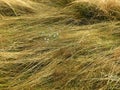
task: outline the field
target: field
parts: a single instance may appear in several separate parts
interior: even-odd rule
[[[64,0],[0,0],[0,90],[120,90],[120,1],[118,0]]]

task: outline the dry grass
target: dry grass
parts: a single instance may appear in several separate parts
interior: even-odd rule
[[[0,12],[1,16],[18,16],[22,14],[26,14],[33,13],[34,12],[34,8],[32,7],[32,3],[34,3],[28,0],[13,0],[15,1],[11,0],[0,0]]]
[[[104,2],[101,2],[96,4],[95,1],[89,0],[89,3],[87,0],[81,3],[81,1],[75,1],[71,2],[70,0],[53,0],[55,6],[51,5],[51,0],[18,0],[12,1],[14,0],[1,0],[2,4],[1,5],[5,4],[11,10],[13,15],[9,14],[5,11],[1,14],[3,18],[1,19],[0,24],[0,90],[57,90],[55,89],[62,90],[120,90],[120,65],[119,67],[120,61],[120,21],[109,21],[113,19],[111,14],[108,18],[109,11],[111,7],[117,7],[118,9],[115,8],[115,10],[119,11],[119,5],[117,1],[108,1],[103,4],[99,4]],[[87,21],[95,19],[100,20],[96,15],[96,14],[104,16],[107,16],[108,20],[102,18],[102,22],[88,25],[84,25]],[[33,11],[34,5],[39,5],[38,10],[33,14],[26,10],[25,9],[26,14],[24,16],[21,12],[21,17],[18,17],[19,13],[17,12],[20,10],[24,11],[24,9],[18,9],[26,7],[28,9]],[[84,18],[84,24],[79,26],[72,24],[73,22],[76,23],[75,18],[79,21]],[[5,17],[6,16],[14,16],[16,17]],[[70,14],[67,13],[70,12],[66,10],[71,10]],[[58,5],[63,7],[55,7]],[[92,12],[93,16],[89,16]],[[118,15],[113,17],[118,18]],[[106,15],[100,14],[102,12]],[[63,8],[66,12],[63,12]]]
[[[120,18],[120,1],[118,0],[103,0],[105,1],[101,0],[102,1],[96,0],[73,0],[75,1],[71,2],[69,6],[65,6],[70,9],[65,10],[67,11],[66,12],[69,10],[71,12],[71,16],[73,14],[75,18],[81,19],[82,18],[88,19],[88,20],[92,19],[96,20],[94,19],[101,20],[119,20]]]

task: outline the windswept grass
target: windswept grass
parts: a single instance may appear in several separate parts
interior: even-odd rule
[[[24,14],[29,14],[34,12],[34,8],[32,7],[32,3],[34,3],[28,0],[0,0],[0,15],[3,16],[18,16]]]
[[[56,6],[64,6],[64,7],[71,3],[72,2],[76,0],[50,0],[50,2],[51,2]]]
[[[98,0],[50,0],[53,1],[56,6],[65,6],[61,8],[63,8],[63,13],[69,15],[67,16],[71,16],[72,18],[81,20],[81,22],[85,22],[85,20],[90,23],[94,23],[93,22],[95,23],[103,21],[120,20],[120,1],[118,0],[100,0],[102,1]]]
[[[85,0],[77,0],[73,2],[72,3],[70,7],[72,8],[69,10],[73,10],[75,17],[78,18],[94,19],[103,20],[119,20],[120,18],[120,4],[119,0],[107,0],[103,1],[95,0],[96,1],[88,0],[83,1]]]
[[[73,0],[27,0],[1,0],[0,6],[5,5],[8,9],[6,10],[0,7],[1,17],[3,17],[0,22],[0,90],[120,90],[120,32],[119,9],[119,1],[109,0],[105,2],[94,0]],[[32,13],[35,9],[37,13]],[[116,14],[112,14],[115,12]]]

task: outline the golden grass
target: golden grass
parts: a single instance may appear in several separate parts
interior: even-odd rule
[[[101,11],[104,12],[105,16],[109,16],[107,13],[111,7],[117,7],[118,9],[115,8],[115,10],[119,11],[119,6],[118,2],[113,0],[105,2],[102,4],[100,4],[104,2],[97,3],[93,0],[79,1],[81,0],[72,2],[68,0],[65,0],[65,2],[68,1],[65,5],[63,0],[58,1],[58,0],[54,3],[55,7],[51,4],[50,0],[13,0],[1,0],[1,5],[5,4],[11,10],[14,17],[4,17],[6,16],[13,16],[10,14],[5,14],[8,12],[0,13],[4,18],[0,20],[0,90],[56,90],[54,89],[63,90],[120,90],[120,65],[119,67],[120,61],[120,21],[109,21],[104,18],[101,23],[97,23],[88,25],[84,25],[77,26],[71,23],[75,20],[77,14],[79,18],[77,18],[78,22],[83,18],[85,18],[86,23],[90,18],[100,20],[97,18],[93,18],[93,16],[89,17],[83,15],[81,18],[81,11],[86,12],[85,14],[92,12],[95,13],[96,7]],[[34,8],[38,10],[33,14],[26,10],[20,9],[25,7],[34,12]],[[21,17],[18,17],[19,13],[19,9],[21,13],[22,11],[26,12],[26,14],[20,13]],[[62,1],[62,7],[56,7],[58,4],[61,5],[59,2]],[[66,10],[71,10],[69,15]],[[112,15],[108,19],[113,20]],[[34,7],[34,3],[39,6]],[[80,13],[76,12],[76,7],[79,12]],[[97,15],[101,13],[97,11]],[[69,20],[70,24],[66,24]],[[83,6],[82,10],[78,10],[82,7]],[[67,12],[63,12],[63,8],[65,11]],[[119,16],[113,16],[117,18]],[[87,4],[87,7],[83,7],[86,5]],[[86,1],[87,3],[82,3]],[[88,12],[85,10],[88,9]],[[110,6],[110,8],[107,7]]]
[[[120,1],[118,0],[100,0],[102,1],[98,0],[75,0],[69,4],[71,5],[67,7],[71,9],[66,9],[69,10],[71,13],[72,9],[73,11],[71,14],[75,15],[75,17],[80,19],[81,18],[94,19],[103,20],[107,19],[105,20],[119,20],[120,18]]]
[[[32,3],[34,3],[28,0],[0,0],[0,12],[1,16],[18,16],[22,14],[26,14],[33,13],[34,12],[34,8],[32,7]]]

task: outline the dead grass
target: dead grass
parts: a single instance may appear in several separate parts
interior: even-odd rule
[[[0,0],[0,12],[1,16],[18,16],[24,14],[29,14],[34,12],[34,8],[32,6],[32,2],[28,0],[27,1],[23,0],[13,0],[15,1],[11,0]]]
[[[83,18],[88,20],[88,22],[92,20],[101,20],[99,21],[103,20],[101,21],[108,20],[119,20],[120,18],[119,19],[120,15],[120,4],[119,0],[110,0],[104,1],[100,0],[102,1],[96,0],[75,0],[72,2],[67,6],[66,5],[67,10],[64,12],[67,12],[65,13],[70,12],[68,13],[74,16],[74,18],[81,19]]]
[[[71,15],[66,15],[63,12],[63,7],[52,7],[47,0],[46,4],[44,0],[41,0],[38,5],[40,6],[37,11],[39,11],[34,15],[30,15],[26,14],[26,16],[16,17],[4,17],[0,22],[0,89],[3,90],[53,90],[57,89],[64,90],[107,90],[120,89],[120,51],[119,53],[120,47],[120,21],[109,21],[103,20],[104,22],[87,25],[77,26],[73,24],[65,24],[66,21],[71,18]],[[87,8],[89,12],[93,8],[96,12],[97,5],[89,4],[87,0],[87,6],[85,9],[86,2],[84,6],[84,4],[78,3],[79,8],[83,7],[82,12],[85,12]],[[76,7],[76,1],[70,4],[65,4],[69,7],[75,3],[75,9]],[[88,20],[94,17],[88,18],[88,16],[83,15],[82,17],[86,18]],[[14,1],[9,2],[13,3]]]

